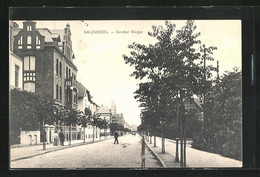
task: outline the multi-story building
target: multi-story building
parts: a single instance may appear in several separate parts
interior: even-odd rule
[[[9,44],[10,42],[9,51],[9,76],[10,88],[18,88],[22,89],[23,87],[23,60],[15,54],[13,52],[13,28],[15,28],[19,25],[11,20],[10,23],[9,28],[10,26],[9,33]]]
[[[78,91],[78,109],[84,113],[85,115],[86,113],[86,109],[89,109],[91,112],[91,114],[95,114],[97,110],[98,106],[95,102],[92,101],[90,93],[82,83],[78,82],[77,81]],[[91,126],[92,125],[87,125],[86,128],[80,127],[82,126],[77,126],[77,131],[80,136],[81,139],[85,138],[84,137],[84,135],[86,139],[90,139],[94,137],[93,136],[97,137],[99,134],[97,135],[95,134],[101,130],[96,130],[95,127]],[[84,134],[85,131],[85,136]],[[94,131],[94,135],[93,133]]]
[[[55,99],[57,105],[77,108],[78,93],[76,81],[77,77],[77,68],[72,61],[75,59],[72,48],[70,25],[68,23],[64,29],[65,30],[50,30],[47,28],[36,28],[36,22],[32,21],[25,21],[22,28],[16,26],[12,29],[13,37],[13,52],[22,59],[23,65],[21,69],[23,72],[23,81],[22,88],[27,91],[34,92],[46,98]],[[51,142],[53,138],[54,129],[51,129],[46,132],[48,137],[47,142]],[[69,140],[68,128],[63,126],[66,140]],[[72,126],[72,139],[76,139],[76,128]]]

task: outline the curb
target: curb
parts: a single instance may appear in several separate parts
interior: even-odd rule
[[[32,155],[28,156],[15,159],[9,161],[12,162],[13,162],[26,159],[41,155],[57,151],[70,148],[80,146],[91,144],[107,140],[111,139],[113,138],[107,138],[109,139],[101,140],[93,141],[85,142],[69,145],[56,149],[51,150],[37,154]]]
[[[156,152],[155,152],[148,146],[146,141],[144,141],[147,148],[155,157],[159,162],[160,164],[163,168],[167,168],[167,167],[163,160],[158,156]],[[140,135],[139,133],[139,135],[142,140],[142,137]]]
[[[159,157],[155,151],[154,151],[148,146],[146,140],[145,142],[146,146],[152,153],[160,163],[163,167],[163,168],[167,168],[167,167],[163,160]]]

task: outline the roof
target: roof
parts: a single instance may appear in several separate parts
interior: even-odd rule
[[[86,96],[86,92],[87,90],[83,84],[77,81],[78,96],[79,97],[85,97]]]
[[[193,98],[194,102],[201,108],[199,109],[204,109],[201,107],[201,103],[199,98]]]
[[[203,109],[201,105],[200,99],[198,98],[186,98],[184,101],[184,102],[189,101],[190,103],[190,101],[194,103],[201,109]]]
[[[12,32],[14,37],[15,36],[19,33],[19,31],[23,30],[20,28],[13,28]]]
[[[60,37],[61,41],[65,40],[64,37],[64,30],[62,29],[58,29],[56,30],[51,30],[52,33],[55,33],[60,35]]]
[[[97,114],[111,114],[111,110],[110,112],[109,108],[102,106],[101,106],[97,112]]]
[[[40,28],[42,29],[37,29],[41,35],[45,37],[45,42],[53,42],[52,35],[51,37],[51,32],[46,28]]]

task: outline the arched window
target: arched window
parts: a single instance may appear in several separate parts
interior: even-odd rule
[[[62,63],[60,61],[60,77],[62,77]]]
[[[58,101],[59,97],[59,88],[57,84],[56,86],[56,98]]]
[[[38,36],[36,36],[36,49],[40,49],[40,46],[41,42]]]
[[[22,49],[23,41],[23,39],[21,35],[20,38],[18,41],[18,49]]]
[[[31,36],[28,36],[27,39],[27,48],[30,49],[31,49],[32,40]]]

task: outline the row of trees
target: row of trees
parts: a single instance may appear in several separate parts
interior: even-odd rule
[[[213,78],[213,73],[219,70],[206,62],[209,61],[214,61],[213,52],[217,48],[213,46],[208,47],[199,40],[200,32],[196,32],[196,26],[193,20],[188,20],[182,28],[176,30],[176,25],[166,21],[164,26],[152,26],[152,31],[147,34],[156,39],[156,43],[147,45],[139,44],[134,42],[128,46],[131,51],[129,56],[123,55],[125,63],[135,67],[135,71],[130,75],[144,82],[139,83],[139,87],[135,92],[135,97],[140,103],[142,109],[141,118],[141,125],[138,127],[139,131],[146,131],[153,135],[158,135],[158,126],[161,126],[162,148],[162,152],[165,153],[164,139],[165,125],[172,127],[173,131],[172,137],[180,138],[181,148],[181,165],[185,167],[186,161],[186,137],[187,127],[193,129],[195,138],[200,141],[195,140],[196,147],[213,147],[222,137],[221,130],[230,128],[227,127],[220,129],[217,120],[221,118],[222,122],[221,127],[225,122],[225,118],[230,120],[230,127],[234,126],[231,118],[237,109],[241,103],[239,99],[234,102],[227,103],[234,95],[231,90],[227,93],[223,91],[221,84],[228,88],[226,78],[233,79],[230,75],[235,75],[239,72],[229,74],[224,76],[220,82],[220,78]],[[197,120],[194,110],[185,110],[183,102],[186,99],[195,95],[203,100],[203,105],[204,119],[202,123]],[[220,99],[225,97],[224,102],[222,99],[222,104],[217,104],[209,101],[217,96]],[[239,130],[241,111],[236,113],[237,124],[236,132]],[[230,82],[230,87],[240,89],[239,83]],[[225,145],[234,142],[229,139],[224,139]],[[224,105],[229,106],[224,109],[228,112],[224,115],[222,110]],[[239,143],[238,139],[240,136],[235,133],[237,138],[232,138]],[[215,126],[216,131],[212,131],[212,126]],[[156,136],[153,141],[156,142]],[[214,145],[209,145],[214,142]],[[215,137],[210,139],[209,137]]]
[[[156,44],[143,45],[134,42],[128,46],[131,51],[130,56],[123,55],[126,64],[134,65],[135,71],[131,74],[137,79],[146,81],[139,84],[139,88],[135,92],[135,97],[140,103],[140,107],[142,107],[141,119],[143,127],[149,130],[151,136],[153,134],[152,130],[154,130],[157,125],[161,125],[162,148],[162,152],[165,153],[164,136],[164,125],[174,124],[177,126],[176,137],[180,137],[181,149],[181,166],[185,166],[186,161],[185,160],[186,137],[185,130],[185,111],[183,101],[187,98],[193,95],[197,95],[202,97],[205,92],[210,89],[212,82],[208,80],[212,77],[212,71],[217,70],[211,65],[205,65],[205,62],[214,60],[211,56],[216,47],[208,47],[199,40],[200,33],[195,31],[196,30],[196,26],[192,20],[188,20],[184,26],[180,29],[176,29],[176,25],[168,21],[165,22],[165,27],[161,26],[152,26],[152,31],[147,34],[157,40]]]
[[[106,131],[109,126],[107,120],[103,119],[96,115],[92,115],[91,111],[86,108],[84,112],[68,107],[63,107],[55,103],[55,100],[50,100],[33,93],[22,90],[16,89],[11,89],[10,100],[10,124],[11,144],[19,143],[19,139],[17,138],[20,134],[21,129],[27,131],[40,130],[44,133],[43,129],[45,124],[55,124],[57,125],[61,123],[65,126],[69,126],[70,136],[71,138],[71,127],[76,125],[80,125],[85,128],[88,125],[92,125],[92,126]],[[41,134],[41,140],[42,142],[46,141],[45,136]]]

